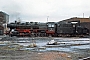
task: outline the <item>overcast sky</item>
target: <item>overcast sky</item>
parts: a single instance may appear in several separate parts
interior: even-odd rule
[[[30,21],[28,22],[32,21],[35,22],[33,21],[40,22],[47,22],[47,18],[48,16],[48,21],[50,22],[54,22],[52,21],[56,22],[66,19],[73,17],[83,17],[83,13],[84,13],[84,17],[86,18],[90,16],[90,0],[0,0],[0,11],[3,11],[7,13],[7,15],[8,13],[10,18],[10,22],[13,21],[18,20],[19,17],[21,21]]]

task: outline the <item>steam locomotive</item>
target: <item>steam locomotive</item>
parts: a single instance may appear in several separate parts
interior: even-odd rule
[[[74,21],[66,22],[62,21],[58,22],[48,22],[44,23],[36,22],[27,22],[23,23],[15,21],[16,22],[7,24],[7,27],[11,29],[10,30],[8,34],[10,35],[8,36],[19,36],[17,37],[22,36],[23,37],[28,36],[33,37],[31,36],[38,37],[46,37],[50,36],[54,37],[65,36],[82,36],[90,34],[89,33],[89,31],[86,27],[80,26],[80,21]]]

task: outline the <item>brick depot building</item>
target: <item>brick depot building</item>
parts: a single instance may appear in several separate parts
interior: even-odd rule
[[[80,25],[85,27],[89,29],[89,34],[90,32],[90,18],[84,18],[75,17],[71,18],[63,20],[64,21],[68,22],[71,21],[80,21]]]

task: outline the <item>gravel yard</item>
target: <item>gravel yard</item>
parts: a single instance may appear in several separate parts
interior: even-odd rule
[[[89,57],[90,57],[90,39],[88,38],[55,38],[56,40],[54,41],[59,41],[57,42],[61,44],[59,45],[54,45],[54,46],[52,45],[48,46],[50,45],[46,45],[47,41],[49,41],[53,38],[45,38],[47,37],[43,38],[35,38],[36,42],[36,43],[38,46],[34,48],[26,48],[27,45],[30,44],[32,38],[20,38],[6,37],[0,40],[0,42],[1,46],[0,44],[0,60],[76,60],[83,59]],[[8,40],[8,44],[7,42]],[[24,49],[23,47],[24,45]],[[19,43],[16,43],[17,42]],[[44,48],[46,49],[43,49]],[[40,49],[42,50],[39,50]]]

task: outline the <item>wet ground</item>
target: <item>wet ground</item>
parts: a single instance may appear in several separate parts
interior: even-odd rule
[[[18,44],[23,46],[23,47],[19,49],[21,50],[26,50],[34,52],[53,52],[51,51],[56,52],[61,52],[70,53],[72,56],[73,60],[77,59],[77,55],[78,57],[78,59],[83,59],[81,58],[89,57],[90,55],[90,38],[75,38],[77,37],[69,38],[55,38],[57,37],[53,38],[51,37],[49,38],[45,37],[41,38],[43,37],[33,38],[35,39],[31,38],[18,38],[14,37],[14,39],[13,37],[11,41],[10,39],[12,38],[8,39],[7,37],[7,39],[3,41],[2,40],[0,41],[5,43],[4,44],[0,44],[0,46],[3,46],[7,44],[7,42],[11,44]],[[47,43],[51,40],[53,39],[59,43],[56,45],[47,45]],[[31,47],[26,47],[29,45],[33,42],[33,40],[35,44],[36,42],[37,47],[33,47],[35,48]],[[75,56],[73,56],[73,54],[76,55],[76,59]]]
[[[63,52],[78,52],[79,54],[80,52],[82,53],[83,50],[83,54],[85,51],[84,50],[88,49],[89,50],[90,49],[90,39],[89,38],[53,38],[55,41],[57,41],[58,43],[57,45],[47,45],[47,42],[49,42],[52,38],[50,39],[50,38],[48,38],[46,39],[46,38],[34,39],[35,42],[37,46],[36,48],[24,48],[24,49],[27,49],[32,51],[37,51],[37,49],[39,49],[39,48],[45,48],[45,49],[42,49],[38,51],[63,51]],[[24,46],[28,46],[30,43],[32,43],[32,39],[31,38],[25,39],[25,38],[17,38],[22,41],[17,41],[17,43]],[[36,49],[34,50],[34,49]],[[23,40],[23,41],[22,40]]]

